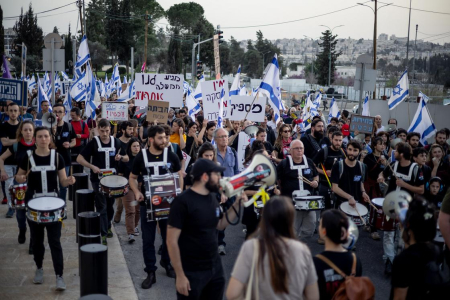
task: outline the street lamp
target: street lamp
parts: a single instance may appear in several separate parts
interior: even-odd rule
[[[373,11],[374,15],[374,27],[373,46],[373,51],[374,55],[373,62],[373,69],[376,70],[376,66],[377,48],[376,42],[377,38],[377,11],[382,8],[388,6],[392,4],[393,3],[386,4],[377,8],[377,0],[374,0],[375,5],[375,9],[365,4],[361,3],[357,3],[358,5],[365,6],[369,8]],[[376,85],[373,92],[373,99],[375,99],[376,95]]]
[[[330,87],[331,83],[331,39],[333,30],[339,27],[341,27],[345,25],[340,25],[336,26],[332,29],[329,27],[325,25],[318,25],[324,27],[325,27],[329,29],[331,33],[330,37],[329,54],[329,64],[328,81],[328,87]]]
[[[263,57],[262,62],[262,67],[264,71],[264,67],[265,59],[264,61],[265,54],[267,54],[271,52],[272,51],[268,51],[264,52],[264,53],[257,50],[258,52],[262,54]]]

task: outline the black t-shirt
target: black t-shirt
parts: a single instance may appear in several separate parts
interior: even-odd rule
[[[236,151],[238,151],[238,145],[239,135],[237,135],[235,139],[233,141],[232,145],[230,147],[234,149]],[[230,137],[236,134],[237,133],[233,130],[232,129],[229,133],[229,137]]]
[[[9,149],[12,154],[12,155],[14,158],[14,165],[15,165],[19,166],[23,159],[23,157],[27,156],[27,151],[36,149],[36,148],[35,144],[34,144],[30,146],[23,145],[21,142],[17,142],[17,152],[14,152],[14,146],[10,146]]]
[[[327,149],[326,150],[325,147],[319,151],[313,159],[313,161],[316,165],[317,167],[321,169],[322,168],[321,164],[323,164],[326,171],[327,170],[332,170],[332,168],[335,163],[335,159],[336,159],[336,163],[341,160],[345,159],[344,153],[342,149],[336,151],[331,147],[327,147]],[[319,178],[321,182],[327,184],[328,186],[328,182],[325,176],[326,175],[319,174]],[[325,151],[327,151],[327,156],[325,160],[325,157]]]
[[[134,161],[136,157],[136,156],[131,155],[128,162],[125,162],[119,161],[118,168],[118,174],[123,174],[123,177],[127,179],[128,181],[133,165]],[[138,182],[142,182],[143,179],[142,176],[138,176]]]
[[[322,147],[322,143],[320,139],[315,138],[311,135],[304,135],[301,139],[304,145],[304,153],[308,158],[313,159],[317,154],[323,147]],[[327,145],[325,144],[323,144],[323,145]]]
[[[188,189],[176,197],[172,203],[169,216],[168,225],[182,230],[178,242],[183,270],[188,271],[208,270],[212,268],[214,264],[219,258],[217,250],[218,246],[217,227],[219,221],[220,213],[219,203],[216,198],[216,194],[212,193],[205,196]]]
[[[12,140],[16,141],[16,136],[20,123],[16,125],[12,125],[8,122],[4,122],[6,123],[1,124],[0,131],[0,138],[6,138],[6,137]],[[13,156],[11,156],[5,160],[4,165],[16,165],[15,161]],[[1,154],[2,154],[9,148],[5,146],[3,148],[2,146]]]
[[[186,144],[185,148],[185,152],[189,155],[192,156],[191,151],[192,146],[195,140],[194,141],[194,137],[188,136],[186,138],[185,146]],[[193,150],[192,148],[192,152],[196,151],[195,150],[195,146]]]
[[[299,177],[297,169],[290,169],[290,162],[288,158],[286,158],[278,164],[277,169],[278,180],[280,180],[281,186],[281,194],[290,198],[292,197],[292,192],[299,189]],[[308,168],[302,169],[302,176],[306,178],[307,180],[312,181],[318,174],[317,170],[315,165],[311,159],[307,158]],[[310,185],[304,182],[303,187],[304,189],[310,191],[313,195],[314,189]],[[300,164],[293,162],[294,166],[299,165],[305,165],[304,159]]]
[[[126,142],[121,141],[121,148],[119,154],[123,156],[126,155],[127,151],[128,145],[129,142],[125,143]],[[119,139],[120,141],[120,138]]]
[[[348,166],[343,160],[343,170],[342,175],[339,179],[340,172],[339,171],[339,163],[337,163],[332,167],[331,182],[332,184],[335,183],[345,192],[349,194],[354,197],[355,201],[362,202],[362,193],[361,184],[363,181],[362,167],[362,163],[358,161],[354,167]],[[347,199],[341,197],[336,194],[337,199],[339,200],[338,203],[347,201]]]
[[[427,263],[436,259],[436,252],[434,244],[417,243],[408,247],[397,256],[395,257],[392,270],[391,286],[392,286],[390,299],[393,299],[393,293],[395,288],[408,288],[406,299],[410,300],[415,299],[420,300],[425,299],[429,299],[425,285],[426,267]]]
[[[342,276],[336,273],[330,266],[320,259],[314,256],[313,259],[318,278],[318,284],[320,295],[320,300],[331,300],[341,283],[342,283],[346,280]],[[321,253],[321,254],[330,260],[343,272],[349,276],[352,270],[353,262],[352,252],[339,252],[325,251]],[[357,257],[356,272],[355,276],[358,277],[362,276],[362,266],[361,261]]]
[[[377,179],[379,175],[383,170],[384,172],[385,166],[381,163],[380,158],[380,156],[376,156],[372,153],[367,155],[364,159],[364,164],[366,164],[367,168],[367,172],[368,178],[373,179],[371,180],[377,181]]]
[[[22,160],[19,167],[24,171],[30,170],[27,180],[27,184],[26,201],[31,199],[35,193],[42,193],[42,189],[41,172],[32,172],[31,170],[32,166],[27,155]],[[58,191],[59,184],[57,174],[57,170],[53,171],[47,171],[47,188],[48,192]],[[50,161],[51,155],[45,156],[46,157],[38,156],[33,150],[33,156],[36,166],[48,166],[52,163]],[[55,163],[58,171],[64,169],[65,167],[64,161],[61,155],[55,152]]]
[[[391,177],[391,178],[388,183],[389,184],[387,193],[389,193],[397,189],[396,179],[392,174],[391,168],[385,168],[384,172],[383,170],[383,175],[385,179],[389,177]],[[416,187],[423,185],[424,185],[424,179],[420,179],[418,169],[418,164],[414,167],[417,168],[417,173],[414,169],[412,172],[411,179],[410,181],[404,180],[407,183],[412,185]],[[397,172],[402,174],[409,175],[410,168],[412,167],[412,164],[406,167],[402,167],[398,162]],[[407,192],[412,196],[410,197],[414,197],[414,193],[406,189],[402,188],[400,189],[403,190]],[[394,169],[394,165],[395,163],[394,161],[391,165],[392,169]]]
[[[58,152],[63,158],[66,166],[70,166],[71,164],[70,149],[64,147],[63,144],[64,142],[68,142],[70,143],[72,139],[76,139],[76,134],[71,125],[69,127],[69,124],[65,122],[62,126],[57,126],[57,128],[55,134],[55,143]]]
[[[429,182],[429,181],[431,178],[431,174],[432,170],[429,166],[425,165],[421,166],[423,167],[419,167],[418,176],[418,177],[421,181],[422,179],[424,183]]]
[[[92,161],[91,163],[101,169],[106,169],[105,152],[98,152],[98,145],[96,139],[94,138],[85,147],[80,154],[84,157],[86,161],[90,162],[92,157]],[[109,160],[110,168],[115,168],[117,172],[117,163],[115,160],[116,153],[120,153],[121,147],[121,141],[117,138],[111,137],[109,143],[105,145],[98,136],[100,143],[103,148],[107,148],[111,147],[111,139],[114,139],[114,145],[115,151],[109,152]],[[92,169],[90,175],[91,182],[99,182],[98,174],[94,174]]]
[[[264,146],[269,155],[273,152],[273,148],[271,144],[269,142],[265,141],[264,142],[263,141],[264,145]],[[251,147],[251,144],[249,144],[245,149],[245,157],[247,157],[249,155]]]

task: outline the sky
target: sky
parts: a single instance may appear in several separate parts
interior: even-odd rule
[[[233,36],[236,40],[256,39],[256,30],[261,30],[266,38],[270,40],[285,38],[302,38],[306,36],[316,39],[326,28],[319,25],[325,25],[331,28],[342,25],[333,32],[341,38],[368,39],[373,39],[374,13],[370,8],[358,5],[359,1],[373,7],[373,1],[355,0],[279,0],[275,1],[263,0],[228,0],[224,1],[206,0],[196,0],[204,9],[206,18],[215,26],[220,25],[226,40]],[[435,0],[427,1],[412,0],[412,10],[411,15],[410,40],[414,40],[416,23],[419,25],[417,38],[441,44],[450,42],[450,0]],[[409,9],[391,6],[378,9],[378,18],[377,35],[384,33],[401,37],[406,37],[408,33],[408,21]],[[53,11],[38,14],[38,24],[43,29],[44,33],[52,32],[55,25],[61,34],[67,32],[69,23],[74,27],[80,26],[77,7],[73,4]],[[19,16],[21,7],[27,10],[30,0],[0,0],[4,17]],[[32,0],[34,12],[42,12],[68,4],[76,1],[64,0]],[[409,7],[410,0],[383,0],[383,3],[391,3],[398,6]],[[183,1],[169,0],[160,0],[160,5],[165,9]],[[8,28],[14,26],[15,20],[3,20],[4,27]],[[263,25],[290,21],[309,18],[309,19],[277,25],[267,26]],[[163,19],[156,22],[158,26],[165,27],[167,20]],[[434,11],[439,13],[424,12],[418,10]],[[378,7],[385,5],[378,1]],[[325,14],[324,16],[314,17]]]

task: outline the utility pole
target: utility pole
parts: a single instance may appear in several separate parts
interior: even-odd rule
[[[83,16],[84,28],[87,36],[86,18],[85,7],[85,1],[87,0],[83,0]]]
[[[332,32],[330,31],[329,48],[329,60],[328,77],[328,87],[330,87],[331,81],[331,44]]]
[[[415,60],[416,48],[417,36],[418,28],[418,24],[416,24],[416,28],[415,39],[414,48],[413,65],[412,71],[413,77],[411,78],[415,79]]]
[[[377,68],[377,64],[376,66],[377,60],[377,0],[375,0],[374,19],[374,31],[373,50],[374,57],[373,60],[373,69],[376,70]],[[375,80],[375,85],[373,93],[373,98],[371,99],[375,99],[376,97],[376,82]]]
[[[145,25],[145,39],[144,56],[144,61],[146,67],[147,65],[147,40],[148,24],[149,19],[148,16],[148,11],[146,11],[145,20],[146,20]]]
[[[78,1],[78,4],[77,2],[79,8],[80,24],[81,29],[81,33],[82,37],[84,35],[83,26],[82,12],[81,8],[82,10],[82,6],[80,1]]]
[[[200,60],[200,44],[198,44],[198,51],[197,60]],[[198,36],[198,43],[200,43],[200,33]]]
[[[408,24],[408,28],[407,43],[406,62],[406,68],[408,68],[409,56],[409,43],[410,31],[410,27],[411,11],[411,5],[412,0],[410,0],[409,18]]]
[[[72,78],[75,78],[76,72],[76,38],[73,38],[72,41],[73,60],[73,73]]]
[[[131,47],[131,81],[134,81],[134,47]]]

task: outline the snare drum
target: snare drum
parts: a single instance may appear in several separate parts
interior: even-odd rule
[[[299,196],[294,198],[294,205],[296,210],[308,211],[311,210],[323,210],[325,207],[325,202],[323,197],[321,196]]]
[[[31,221],[38,223],[54,223],[60,221],[65,215],[65,208],[66,204],[63,200],[55,197],[41,197],[30,200],[27,205],[27,218]]]
[[[181,191],[178,173],[171,173],[163,175],[144,176],[144,182],[146,193],[145,193],[147,212],[147,221],[157,221],[162,219],[166,219],[169,217],[170,205],[174,199]]]
[[[25,196],[27,188],[27,184],[25,183],[23,184],[18,184],[12,185],[9,187],[9,191],[11,198],[11,208],[18,209],[25,209],[26,207],[25,200]]]
[[[388,222],[386,215],[385,215],[382,207],[383,207],[384,198],[375,198],[371,200],[373,205],[377,207],[376,211],[371,205],[370,208],[370,216],[369,220],[371,225],[376,227],[376,229],[384,231],[394,231],[395,229],[395,221],[392,217]]]
[[[367,225],[368,223],[368,209],[363,205],[359,203],[356,203],[356,210],[354,207],[350,206],[348,202],[345,202],[340,205],[339,210],[343,212],[345,214],[358,226],[363,226],[364,224],[361,219],[362,218]]]
[[[128,193],[129,187],[128,180],[125,178],[121,176],[115,175],[109,175],[111,176],[103,177],[100,181],[100,187],[103,194],[110,198],[118,198],[122,197]]]

